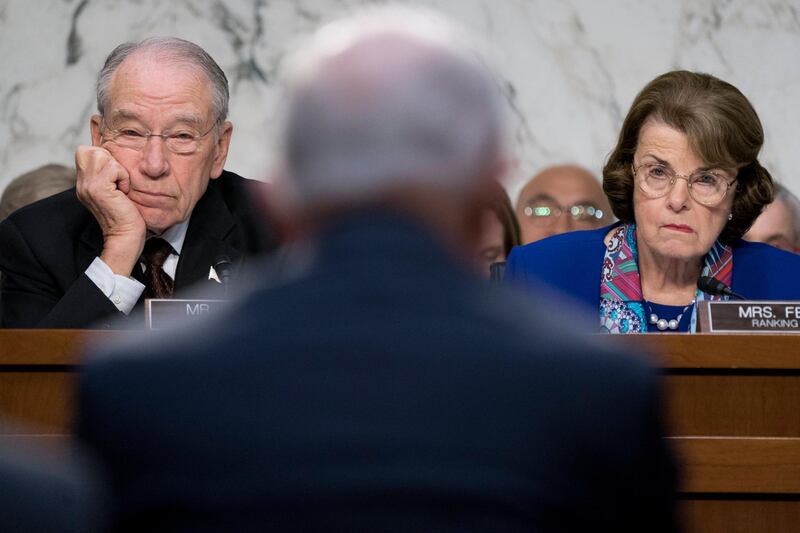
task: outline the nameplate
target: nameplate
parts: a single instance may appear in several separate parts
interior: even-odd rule
[[[800,333],[800,302],[778,301],[730,301],[701,301],[698,308],[699,318],[698,331],[709,333],[766,333],[770,334],[781,333]]]
[[[188,323],[201,317],[216,313],[229,302],[222,300],[175,299],[146,299],[144,305],[146,328],[155,330],[170,329]]]

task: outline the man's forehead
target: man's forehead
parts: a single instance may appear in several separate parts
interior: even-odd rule
[[[162,113],[161,116],[169,122],[174,123],[202,126],[206,121],[206,117],[196,112],[181,110],[175,110],[171,112]],[[120,107],[116,108],[112,108],[108,115],[109,121],[113,122],[128,121],[144,121],[148,118],[136,109],[131,107]]]
[[[141,57],[135,55],[124,60],[114,73],[110,81],[109,102],[112,109],[124,109],[128,111],[139,112],[135,107],[148,105],[153,107],[177,106],[198,114],[209,111],[212,106],[212,93],[209,79],[199,67],[177,62],[171,58],[161,59],[157,56],[146,55]]]
[[[554,200],[559,202],[596,201],[604,196],[599,183],[589,175],[585,175],[576,171],[565,170],[542,173],[524,188],[520,197],[524,201],[541,198]]]

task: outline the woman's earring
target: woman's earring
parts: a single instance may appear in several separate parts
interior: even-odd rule
[[[730,221],[733,219],[733,214],[731,213],[729,213],[728,217],[727,217],[729,222]]]

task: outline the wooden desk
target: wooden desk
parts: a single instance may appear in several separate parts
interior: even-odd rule
[[[30,425],[27,432],[43,436],[69,434],[74,408],[74,386],[84,350],[90,343],[107,341],[124,335],[119,332],[67,330],[0,330],[0,416]],[[0,424],[0,435],[8,437],[19,433],[19,428]]]
[[[777,335],[725,336],[701,335],[597,336],[597,342],[609,342],[631,350],[652,352],[665,375],[664,381],[668,429],[682,469],[681,496],[688,531],[702,533],[730,532],[793,531],[800,529],[800,336]],[[0,330],[0,413],[37,424],[37,435],[62,435],[69,431],[76,374],[82,361],[81,354],[87,344],[119,338],[126,333],[102,331],[34,330]]]
[[[800,336],[778,335],[699,335],[665,335],[641,337],[614,337],[612,341],[633,349],[649,348],[657,353],[657,364],[663,369],[668,430],[682,470],[681,496],[683,512],[688,530],[694,532],[787,532],[800,530]]]

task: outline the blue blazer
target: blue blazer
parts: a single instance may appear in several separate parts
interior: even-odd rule
[[[505,280],[539,286],[544,285],[567,295],[577,302],[597,309],[599,304],[601,270],[605,251],[604,238],[612,226],[607,226],[596,230],[578,231],[557,235],[519,247],[514,248],[509,256],[505,272]],[[752,300],[800,300],[800,255],[789,253],[765,244],[738,240],[733,246],[733,269],[732,290]]]

